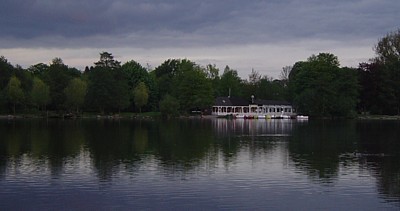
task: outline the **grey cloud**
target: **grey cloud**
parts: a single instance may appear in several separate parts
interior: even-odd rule
[[[128,46],[146,48],[158,47],[201,46],[287,42],[292,40],[305,39],[351,40],[358,39],[378,38],[390,30],[394,30],[398,25],[400,3],[396,0],[346,0],[333,1],[311,0],[280,0],[266,1],[256,0],[252,1],[230,0],[200,0],[169,0],[165,1],[159,0],[148,1],[144,0],[78,0],[60,1],[34,0],[30,1],[16,0],[5,0],[0,9],[0,47],[66,47],[70,48],[91,47],[124,47]]]

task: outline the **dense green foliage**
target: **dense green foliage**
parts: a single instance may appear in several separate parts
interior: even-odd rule
[[[79,113],[79,109],[83,106],[85,99],[85,98],[87,91],[87,83],[79,78],[75,78],[70,81],[68,85],[65,89],[64,91],[66,96],[66,104],[68,109],[72,110],[76,109],[76,112]]]
[[[379,114],[400,115],[400,30],[397,31],[388,33],[385,37],[381,38],[375,48],[375,50],[377,57],[368,63],[361,63],[358,69],[358,75],[361,86],[361,93],[360,102],[358,106],[359,110],[363,112],[370,112],[374,114]]]
[[[13,112],[15,115],[16,109],[16,105],[22,103],[24,99],[24,93],[21,87],[21,83],[19,79],[15,76],[12,76],[9,81],[6,88],[6,93],[8,97],[9,102],[12,103],[13,107]]]
[[[312,55],[307,61],[294,64],[295,69],[289,76],[289,83],[293,98],[293,102],[298,106],[298,110],[308,115],[324,117],[337,116],[350,116],[354,114],[356,106],[358,93],[358,87],[356,74],[355,70],[348,68],[340,68],[338,58],[332,54],[322,53],[316,56]]]
[[[59,113],[89,111],[104,113],[113,113],[123,111],[135,112],[142,111],[161,111],[164,116],[172,116],[180,114],[189,114],[192,110],[207,109],[212,105],[216,96],[235,96],[247,99],[254,95],[256,99],[279,100],[285,100],[291,102],[297,109],[299,113],[321,117],[353,117],[357,112],[361,113],[368,112],[374,114],[400,114],[400,31],[389,33],[378,41],[375,47],[376,57],[367,63],[363,63],[356,69],[340,67],[339,59],[334,55],[329,53],[321,53],[310,57],[305,61],[299,61],[292,65],[283,67],[279,80],[263,75],[252,69],[248,79],[240,78],[237,71],[226,66],[221,75],[219,69],[214,65],[210,64],[203,67],[187,59],[168,59],[153,70],[145,68],[133,59],[121,65],[109,52],[101,52],[99,61],[95,62],[93,67],[86,67],[83,72],[75,68],[71,68],[64,64],[61,58],[54,58],[49,65],[40,63],[25,69],[17,65],[11,65],[4,56],[0,56],[0,113],[21,112],[36,110],[51,110]]]
[[[137,62],[132,60],[131,60],[122,65],[122,70],[126,77],[128,81],[129,90],[132,90],[129,92],[133,93],[133,90],[137,87],[139,83],[143,82],[146,86],[148,90],[148,99],[146,103],[140,108],[143,108],[148,111],[153,111],[157,110],[159,101],[158,96],[158,90],[156,82],[152,75],[143,67]],[[135,101],[134,96],[132,96],[131,101],[133,101],[131,108],[135,108],[134,103],[135,105]]]
[[[164,118],[168,118],[176,116],[179,114],[179,103],[177,99],[176,99],[172,96],[168,94],[166,94],[160,102],[160,106],[159,104],[161,114]]]
[[[33,84],[31,94],[32,104],[38,108],[39,109],[45,110],[46,105],[50,102],[50,95],[49,86],[44,83],[40,78],[36,77],[33,80]]]
[[[149,92],[147,87],[144,82],[140,82],[136,87],[133,92],[134,97],[134,101],[137,108],[139,108],[141,114],[141,108],[145,105],[147,104],[148,100],[148,96],[149,96],[148,92]]]
[[[236,70],[232,70],[229,66],[226,66],[223,73],[220,78],[218,85],[218,90],[217,95],[220,96],[242,96],[242,92],[243,90],[241,88],[242,84],[242,80],[238,75],[238,74]]]

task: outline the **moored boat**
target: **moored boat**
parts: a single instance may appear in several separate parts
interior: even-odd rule
[[[307,120],[310,118],[308,116],[300,115],[296,116],[296,119],[299,120]]]

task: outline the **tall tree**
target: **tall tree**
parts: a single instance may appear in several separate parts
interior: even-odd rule
[[[251,73],[249,75],[249,83],[253,85],[255,85],[259,83],[262,78],[261,74],[257,71],[253,69],[252,69]]]
[[[391,108],[386,112],[389,114],[400,114],[400,88],[399,90],[400,84],[400,29],[393,32],[388,33],[385,37],[381,38],[375,47],[375,52],[377,55],[375,62],[382,64],[383,68],[382,70],[387,77],[384,81],[388,86],[389,95],[394,97],[396,99],[391,103],[389,98],[387,103],[389,103]],[[389,111],[393,109],[395,111]]]
[[[20,80],[21,84],[21,88],[23,89],[24,93],[29,93],[32,88],[33,78],[33,77],[31,73],[27,71],[19,65],[15,65],[14,69],[13,74],[14,75]],[[26,96],[26,103],[29,103],[29,97],[31,96]]]
[[[213,92],[214,97],[220,96],[219,91],[219,89],[218,89],[220,85],[219,81],[220,82],[219,70],[214,63],[213,65],[209,64],[208,64],[204,69],[205,74],[206,72],[207,79],[211,81]]]
[[[108,62],[104,63],[104,59],[101,55],[100,61],[95,63],[96,65],[94,68],[87,72],[89,81],[88,88],[87,98],[88,106],[90,107],[99,109],[101,113],[108,111],[119,111],[128,107],[130,103],[130,92],[127,78],[122,69],[117,65],[109,65],[113,63],[117,64],[121,63],[120,62],[113,60],[113,62]],[[109,55],[108,53],[105,55]]]
[[[33,80],[33,84],[31,92],[31,95],[32,103],[40,109],[45,110],[46,106],[50,101],[50,95],[49,86],[46,85],[42,80],[37,77],[36,76]]]
[[[172,85],[174,77],[178,74],[181,61],[177,59],[170,59],[165,61],[159,66],[154,69],[155,78],[156,78],[159,90],[159,97],[161,98],[168,93],[170,94],[172,93],[173,85]]]
[[[214,63],[212,66],[212,64],[208,64],[204,70],[204,71],[206,74],[207,78],[211,79],[212,80],[218,79],[219,77],[219,70]]]
[[[113,100],[113,90],[116,83],[110,70],[97,67],[88,72],[88,77],[89,85],[88,83],[87,103],[88,107],[90,107],[94,109],[98,109],[103,115],[106,110],[110,110],[114,105]]]
[[[244,97],[249,98],[247,97],[253,96],[259,98],[259,96],[257,96],[257,93],[259,89],[260,83],[262,78],[261,74],[257,71],[253,69],[252,68],[251,74],[250,72],[248,80],[244,81],[244,82],[241,89],[243,90],[242,92]]]
[[[124,109],[128,108],[130,104],[130,101],[131,93],[129,89],[128,81],[121,68],[119,68],[113,70],[113,78],[114,82],[112,92],[113,96],[113,101],[115,104],[115,108],[117,108],[119,112]]]
[[[160,106],[160,111],[163,117],[166,118],[174,117],[179,115],[179,103],[177,99],[172,96],[168,94],[166,94],[160,102],[159,108]]]
[[[50,109],[61,110],[65,108],[66,97],[64,90],[68,85],[70,80],[77,77],[81,77],[81,72],[75,68],[70,68],[62,62],[62,58],[54,58],[47,72],[43,77],[45,83],[49,85],[50,90],[51,104],[48,106],[52,108]]]
[[[137,108],[139,108],[140,114],[142,110],[141,110],[143,106],[147,104],[149,96],[149,92],[147,87],[144,82],[140,82],[133,91],[134,98],[134,102]]]
[[[286,88],[281,80],[274,80],[273,78],[266,76],[264,76],[259,82],[256,91],[252,94],[255,94],[256,97],[260,99],[275,100],[286,100]]]
[[[396,31],[390,32],[385,36],[379,40],[374,49],[378,60],[384,63],[390,63],[400,61],[400,28]]]
[[[178,99],[180,103],[180,107],[181,111],[186,112],[192,109],[201,108],[205,108],[211,105],[213,101],[213,93],[211,81],[206,78],[206,74],[201,70],[201,68],[193,63],[192,64],[185,62],[182,66],[181,73],[175,77],[174,83],[174,90],[173,95]]]
[[[158,91],[156,81],[154,77],[152,77],[148,70],[138,63],[138,62],[132,60],[127,62],[122,65],[122,69],[128,81],[129,88],[133,93],[134,88],[137,87],[140,82],[144,82],[148,89],[149,95],[148,103],[144,106],[148,110],[156,110],[158,107],[158,101],[159,103],[158,95]]]
[[[358,102],[359,96],[359,82],[357,76],[357,69],[345,67],[341,67],[337,71],[334,75],[334,94],[332,103],[331,108],[330,114],[333,116],[339,116],[352,117],[355,115],[356,107]]]
[[[358,78],[360,85],[360,100],[357,107],[358,107],[359,112],[363,113],[366,112],[370,112],[373,114],[383,114],[384,110],[386,110],[386,106],[383,106],[382,99],[387,99],[385,95],[388,92],[382,92],[388,84],[382,84],[383,81],[382,76],[383,71],[381,71],[382,67],[377,63],[360,63],[358,70]]]
[[[33,65],[28,68],[28,72],[30,72],[35,76],[39,77],[39,78],[43,79],[47,73],[49,69],[49,66],[46,64],[42,63],[38,63],[38,64]]]
[[[19,79],[15,76],[12,76],[7,86],[7,94],[9,102],[13,105],[13,112],[15,116],[16,110],[16,105],[22,103],[24,99],[24,93],[21,87],[21,83]]]
[[[8,61],[4,56],[0,56],[0,111],[4,109],[5,112],[7,109],[7,104],[8,100],[7,98],[6,87],[9,82],[10,79],[13,74],[14,68]]]
[[[98,67],[108,68],[112,69],[116,69],[121,67],[120,62],[116,60],[114,60],[114,58],[111,53],[107,52],[103,52],[101,53],[100,54],[100,60],[97,62],[95,62],[95,66]]]
[[[299,111],[312,116],[322,116],[326,117],[333,116],[350,116],[354,114],[357,100],[357,90],[358,88],[356,75],[354,70],[347,68],[339,68],[339,61],[335,55],[327,53],[321,53],[317,56],[313,55],[305,62],[296,63],[289,77],[292,91],[293,91],[293,100]]]
[[[291,71],[293,67],[291,66],[287,66],[283,67],[279,76],[279,78],[284,84],[284,86],[287,86],[288,85],[289,77]]]
[[[202,108],[211,104],[214,94],[212,87],[211,81],[208,77],[207,71],[206,71],[198,65],[191,61],[186,59],[180,60],[166,60],[165,62],[154,70],[157,80],[159,89],[160,97],[169,94],[176,98],[179,102],[181,111],[185,112],[195,108]]]
[[[241,85],[242,87],[242,81],[240,77],[238,75],[237,71],[232,69],[231,70],[229,66],[226,66],[222,75],[221,76],[218,89],[219,91],[219,96],[229,96],[227,95],[234,96],[242,96],[242,90]]]
[[[87,86],[86,82],[81,79],[77,78],[75,78],[70,81],[68,85],[65,89],[64,91],[66,96],[66,104],[69,108],[73,108],[76,109],[76,112],[79,113],[79,108],[83,106],[85,98],[87,91]]]
[[[0,90],[5,88],[7,85],[12,75],[14,68],[8,61],[4,56],[0,56]]]

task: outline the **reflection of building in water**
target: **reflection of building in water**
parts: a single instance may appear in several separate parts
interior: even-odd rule
[[[281,119],[267,120],[263,120],[257,119],[259,120],[237,119],[222,119],[218,118],[213,120],[213,128],[217,133],[217,134],[222,136],[229,135],[250,135],[261,136],[266,135],[264,136],[283,135],[290,135],[292,131],[293,125],[296,121],[295,120]]]

